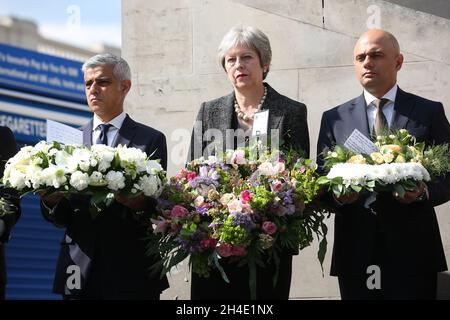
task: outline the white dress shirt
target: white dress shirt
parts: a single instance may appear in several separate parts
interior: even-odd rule
[[[395,83],[394,87],[389,90],[382,98],[389,100],[383,107],[383,112],[386,118],[389,127],[391,127],[394,116],[394,105],[398,87]],[[364,89],[364,97],[366,102],[367,108],[367,113],[369,129],[371,133],[374,126],[377,111],[377,107],[375,106],[374,101],[378,99],[374,96]]]
[[[117,137],[119,131],[126,117],[126,113],[124,111],[116,117],[110,121],[106,123],[102,122],[94,113],[93,123],[92,142],[95,143],[95,141],[99,138],[101,130],[98,126],[101,124],[110,124],[112,125],[109,129],[107,133],[107,138],[108,144],[109,146],[113,146]]]

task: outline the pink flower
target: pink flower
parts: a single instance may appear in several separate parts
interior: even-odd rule
[[[183,168],[184,169],[182,169],[176,174],[176,178],[177,180],[181,180],[187,177],[188,172],[187,170]]]
[[[246,248],[241,246],[233,246],[231,251],[232,255],[237,256],[245,256],[247,253]]]
[[[186,217],[189,213],[189,211],[184,207],[180,205],[177,205],[172,208],[170,215],[173,218],[181,218]]]
[[[213,238],[207,238],[209,239],[205,239],[201,240],[200,244],[203,249],[212,248],[214,248],[216,246],[217,242],[217,240]]]
[[[241,201],[243,204],[247,204],[247,202],[251,201],[252,197],[253,199],[253,195],[249,190],[245,190],[241,192],[240,197]]]
[[[232,247],[230,244],[224,243],[220,243],[216,248],[217,253],[222,257],[228,257],[232,255]]]
[[[277,180],[276,180],[272,182],[271,188],[273,192],[277,192],[281,190],[283,186],[283,183],[281,181]]]
[[[273,222],[269,221],[265,221],[263,224],[262,229],[263,227],[264,232],[270,235],[274,234],[277,230],[277,227]]]
[[[197,175],[196,172],[188,172],[187,177],[187,178],[189,182],[193,180],[195,178],[196,178]]]

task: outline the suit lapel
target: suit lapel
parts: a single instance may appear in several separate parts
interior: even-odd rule
[[[83,142],[85,146],[91,147],[92,143],[92,138],[93,124],[93,120],[91,119],[86,125],[82,127],[83,135]]]
[[[394,118],[391,127],[392,130],[398,130],[406,127],[408,121],[411,113],[414,107],[415,102],[412,96],[408,94],[399,88],[398,89],[396,99],[394,107]]]
[[[370,132],[368,123],[367,112],[367,107],[365,99],[363,94],[362,94],[351,102],[349,109],[350,117],[354,125],[354,128],[359,130],[363,134],[370,139]],[[350,135],[352,133],[353,129],[348,134]]]
[[[135,121],[134,121],[127,115],[121,127],[113,144],[113,147],[117,147],[120,143],[123,146],[130,146],[130,144],[132,140],[136,133],[136,129],[137,125]]]
[[[273,129],[278,129],[283,118],[283,110],[281,110],[282,106],[280,105],[281,101],[281,97],[270,85],[266,84],[267,90],[267,94],[266,99],[261,109],[264,110],[269,110],[268,130]]]

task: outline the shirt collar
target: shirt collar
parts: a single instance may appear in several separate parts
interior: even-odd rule
[[[123,112],[114,118],[110,121],[108,123],[115,127],[115,128],[120,129],[126,117],[126,114],[124,110]],[[93,121],[93,130],[96,130],[98,126],[99,125],[105,123],[99,119],[97,115],[94,114]]]
[[[389,101],[394,102],[395,102],[396,96],[398,89],[398,87],[396,83],[382,98],[388,99]],[[365,89],[364,90],[364,96],[366,103],[367,106],[370,106],[373,101],[378,99],[370,93]]]

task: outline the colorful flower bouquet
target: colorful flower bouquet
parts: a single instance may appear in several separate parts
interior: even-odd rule
[[[57,142],[49,143],[42,141],[34,146],[25,146],[13,157],[7,161],[2,182],[5,187],[16,189],[22,197],[30,192],[34,192],[47,195],[57,192],[61,192],[68,195],[73,193],[91,195],[91,211],[93,215],[97,214],[114,199],[114,193],[119,193],[128,197],[133,197],[141,194],[155,198],[159,196],[166,180],[165,173],[158,161],[150,160],[146,153],[136,148],[128,148],[122,145],[115,148],[102,145],[94,145],[90,148],[80,145],[63,145]]]
[[[360,192],[365,189],[370,192],[379,191],[396,191],[400,197],[404,196],[405,192],[417,189],[417,184],[422,181],[429,181],[450,172],[450,149],[448,144],[432,146],[425,148],[425,142],[417,143],[415,138],[409,134],[407,130],[402,129],[394,133],[377,136],[375,144],[379,151],[369,154],[358,154],[346,148],[337,145],[324,154],[324,169],[328,172],[326,176],[320,177],[319,181],[320,185],[327,185],[337,197],[353,192]]]
[[[229,282],[220,260],[227,257],[230,262],[249,266],[251,294],[255,298],[256,266],[264,266],[270,260],[278,264],[280,252],[284,250],[297,251],[310,245],[314,239],[314,233],[320,241],[319,259],[322,264],[325,255],[327,227],[324,222],[326,214],[316,205],[315,200],[319,188],[315,171],[317,166],[309,160],[301,160],[292,154],[284,156],[277,152],[271,153],[265,152],[259,153],[259,159],[251,156],[252,150],[248,149],[242,150],[230,151],[222,158],[212,157],[194,160],[172,178],[159,200],[159,215],[152,220],[154,227],[154,241],[149,250],[149,254],[161,254],[163,274],[189,256],[192,272],[207,278],[213,268],[217,268],[225,281]],[[156,271],[162,265],[155,265]]]

